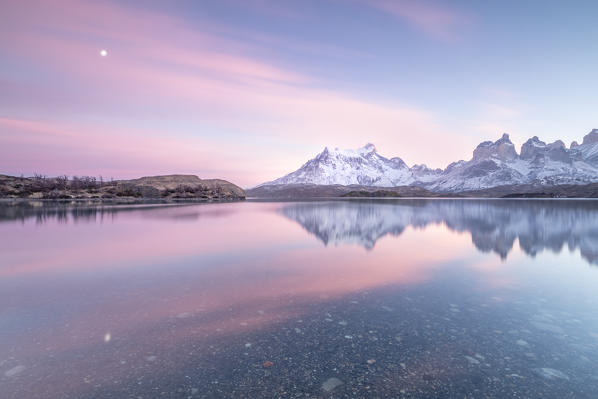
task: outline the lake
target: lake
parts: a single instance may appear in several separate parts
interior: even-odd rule
[[[598,200],[515,200],[383,199],[288,202],[251,201],[217,204],[68,205],[49,203],[0,204],[0,398],[343,398],[474,398],[491,397],[598,398]]]

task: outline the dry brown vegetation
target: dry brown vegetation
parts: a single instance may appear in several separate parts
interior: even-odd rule
[[[245,193],[240,187],[223,180],[204,180],[192,175],[175,175],[146,177],[130,180],[114,180],[106,181],[101,177],[97,178],[92,176],[74,176],[70,178],[65,175],[54,177],[49,177],[36,173],[33,177],[17,177],[0,175],[0,198],[62,199],[92,198],[103,199],[126,198],[161,198],[214,200],[245,198]]]

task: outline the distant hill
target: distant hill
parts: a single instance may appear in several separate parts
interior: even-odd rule
[[[369,198],[374,198],[378,197],[383,198],[389,197],[394,198],[403,196],[399,192],[391,190],[377,190],[373,191],[359,190],[355,190],[341,195],[341,197],[352,198],[358,198],[362,197]]]
[[[482,190],[467,191],[459,193],[460,196],[465,197],[507,198],[598,198],[598,183],[591,183],[589,184],[576,184],[546,185],[508,185],[490,188]]]
[[[458,192],[435,192],[414,186],[387,187],[383,188],[378,187],[351,185],[352,186],[332,185],[295,184],[283,185],[268,185],[246,190],[248,197],[278,199],[296,199],[338,197],[358,197],[365,198],[388,197],[423,198],[432,197],[467,198],[598,198],[598,182],[588,184],[576,184],[554,185],[550,186],[537,184],[507,185],[478,190],[473,190]]]
[[[225,180],[213,179],[204,180],[194,175],[171,175],[142,177],[137,179],[111,181],[107,182],[88,176],[67,178],[67,176],[49,177],[38,175],[31,177],[19,177],[0,175],[0,198],[58,199],[89,199],[148,198],[179,199],[193,199],[211,201],[245,199],[245,193],[243,189]]]
[[[282,184],[278,185],[266,185],[246,190],[248,197],[279,199],[312,198],[338,197],[343,196],[371,197],[382,196],[382,192],[386,192],[385,196],[404,197],[437,197],[441,195],[419,187],[408,186],[383,188],[376,187],[353,185],[349,186],[337,185],[294,184]],[[347,195],[351,193],[356,195]]]

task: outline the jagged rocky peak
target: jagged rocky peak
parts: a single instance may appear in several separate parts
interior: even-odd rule
[[[546,143],[540,140],[537,136],[532,137],[534,138],[529,139],[522,145],[521,149],[521,153],[520,157],[525,160],[529,160],[533,159],[545,150]]]
[[[371,143],[367,143],[366,145],[358,149],[357,148],[357,152],[360,156],[365,158],[380,157],[380,156],[377,152],[375,145]]]
[[[377,154],[375,145],[371,143],[367,143],[366,145],[355,150],[343,149],[336,147],[332,150],[328,147],[327,147],[315,158],[320,159],[326,159],[330,157],[353,158],[368,157]]]
[[[368,143],[357,151],[362,152],[369,153],[376,152],[376,148],[374,144],[370,143]]]
[[[264,184],[265,185],[292,184],[339,185],[365,185],[370,186],[374,185],[387,187],[409,185],[414,181],[408,167],[400,157],[388,159],[377,153],[375,145],[369,143],[357,149],[343,149],[326,147],[323,151],[314,158],[308,161],[299,169],[280,178]]]
[[[534,137],[528,140],[522,145],[520,159],[528,161],[538,161],[546,157],[553,160],[568,163],[571,161],[568,150],[563,141],[559,140],[552,143],[547,144],[539,139],[536,135]]]
[[[429,168],[426,164],[414,164],[411,169],[413,173],[420,174],[438,174],[442,173],[442,169],[438,168],[437,169],[433,169]]]
[[[569,151],[566,147],[563,141],[559,140],[554,141],[556,142],[551,143],[546,146],[546,155],[552,160],[561,162],[566,163],[571,163],[572,161],[570,156]]]
[[[579,147],[579,145],[577,141],[573,141],[570,146],[570,149],[574,149],[578,147]]]
[[[420,172],[427,171],[428,171],[431,169],[426,166],[428,165],[422,164],[416,164],[412,166],[412,170]]]
[[[598,129],[593,129],[592,131],[585,136],[584,136],[583,140],[582,145],[592,144],[598,142]]]
[[[505,161],[509,161],[518,158],[515,148],[507,133],[504,133],[500,139],[494,142],[490,141],[485,141],[478,145],[478,147],[473,151],[473,160],[486,160],[492,158],[496,158]]]
[[[330,155],[330,151],[328,147],[325,147],[324,150],[315,157],[316,160],[322,160],[326,159]]]
[[[389,160],[395,169],[396,168],[408,168],[408,167],[404,161],[399,157],[394,157]]]
[[[546,146],[551,149],[560,148],[566,148],[565,143],[561,140],[557,140],[555,142],[551,143],[550,143]]]
[[[448,165],[444,172],[447,173],[449,173],[454,170],[468,163],[464,160],[458,160],[460,161],[453,162]]]

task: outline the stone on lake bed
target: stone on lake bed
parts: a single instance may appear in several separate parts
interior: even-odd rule
[[[26,369],[26,367],[22,365],[19,365],[5,372],[4,375],[7,377],[12,377],[20,373]]]
[[[469,356],[465,356],[466,359],[472,364],[480,364],[480,361],[477,359],[473,357]]]
[[[564,379],[569,380],[568,376],[562,372],[558,370],[550,368],[538,368],[534,369],[534,373],[535,372],[542,377],[543,377],[550,380],[555,379]]]
[[[528,346],[529,344],[524,340],[520,339],[516,341],[516,344],[520,346]]]
[[[564,330],[560,327],[556,325],[550,323],[535,321],[534,320],[531,324],[535,327],[540,330],[551,332],[559,334],[563,334]]]
[[[327,379],[322,385],[322,389],[327,392],[329,392],[333,390],[337,387],[343,384],[343,382],[339,379],[335,377],[334,377]]]

